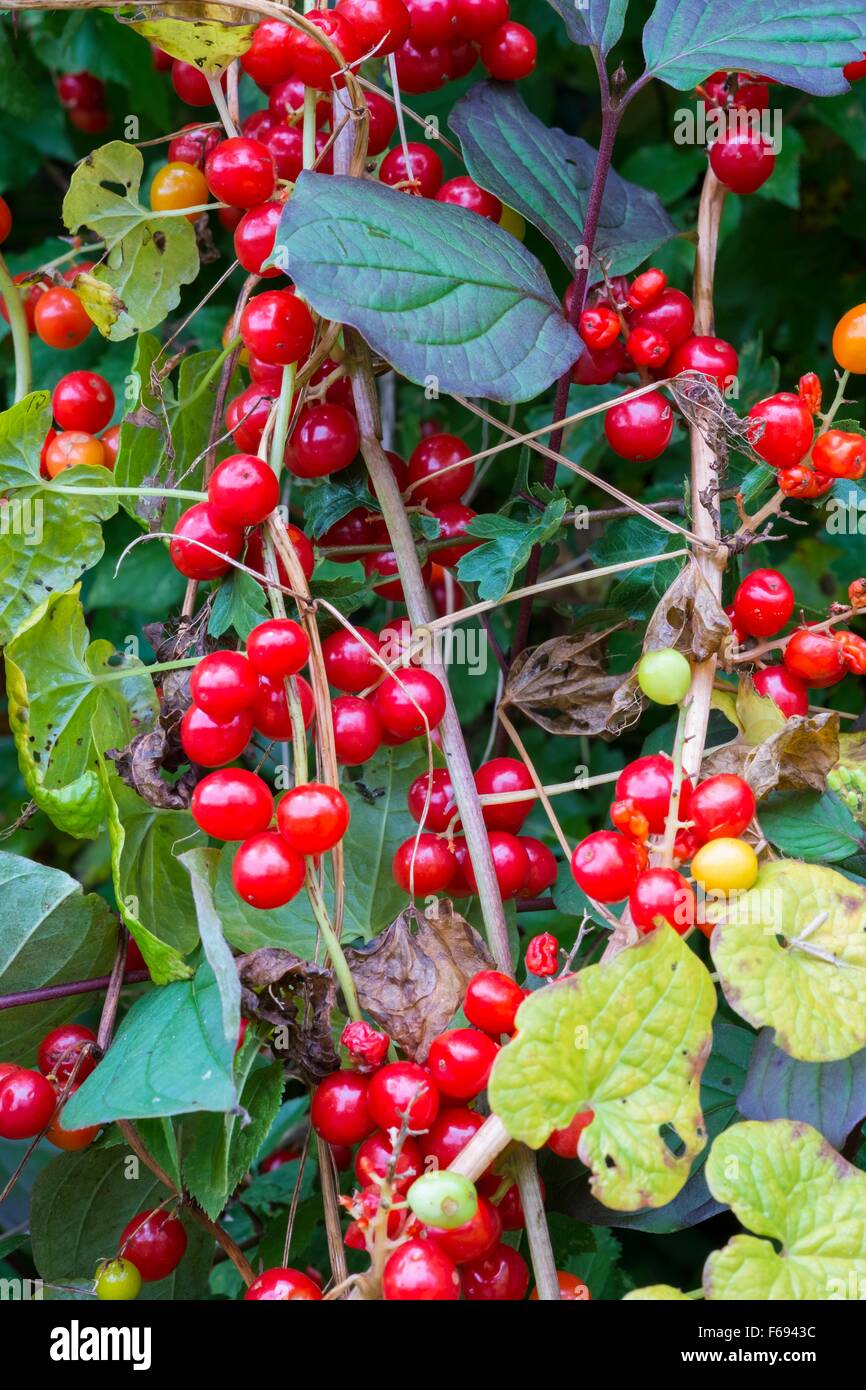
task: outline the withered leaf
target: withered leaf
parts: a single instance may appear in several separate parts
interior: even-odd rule
[[[572,633],[555,638],[521,654],[511,668],[502,699],[503,705],[517,709],[547,731],[561,735],[586,736],[607,733],[611,698],[621,683],[621,677],[607,674],[604,663],[606,641],[619,624],[602,632]]]
[[[238,970],[242,992],[242,1009],[245,1016],[261,1019],[278,1030],[271,1045],[276,1057],[284,1062],[289,1073],[313,1086],[339,1067],[339,1057],[335,1048],[331,1028],[331,1016],[336,1003],[336,981],[332,971],[279,948],[263,948],[238,959]]]
[[[705,776],[721,773],[734,773],[746,779],[759,801],[773,790],[825,790],[827,776],[839,759],[839,716],[834,713],[790,717],[783,728],[754,747],[743,736],[716,750],[703,760],[702,771]]]
[[[481,937],[454,909],[450,900],[440,900],[423,913],[411,906],[365,948],[345,950],[361,1005],[410,1057],[423,1063],[436,1036],[447,1027],[463,1000],[470,978],[492,964]]]
[[[163,770],[172,770],[187,759],[181,747],[179,735],[179,720],[167,730],[161,720],[156,728],[138,736],[123,750],[111,750],[106,755],[114,761],[119,776],[149,804],[160,809],[175,810],[188,808],[196,784],[201,774],[196,770],[191,769],[172,784],[161,775]]]

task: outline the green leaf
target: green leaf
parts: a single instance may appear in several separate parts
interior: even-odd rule
[[[800,163],[805,150],[805,142],[795,127],[789,126],[785,133],[784,140],[777,156],[775,169],[770,177],[757,192],[758,196],[773,201],[777,201],[790,208],[797,209],[800,205]]]
[[[134,735],[153,726],[158,707],[151,679],[139,660],[117,653],[109,641],[90,642],[77,587],[69,593],[54,593],[23,625],[5,651],[10,726],[15,738],[21,771],[30,794],[58,828],[81,838],[95,837],[105,820],[106,811],[97,764],[98,754],[112,747],[124,747]]]
[[[196,849],[179,856],[180,863],[186,867],[189,873],[202,947],[215,977],[220,994],[222,1010],[223,1033],[227,1042],[236,1042],[240,1023],[240,1008],[241,990],[234,958],[223,934],[223,928],[213,902],[213,880],[220,852],[210,849]]]
[[[238,1111],[220,1115],[200,1115],[187,1120],[183,1127],[183,1170],[184,1186],[212,1219],[217,1219],[228,1199],[249,1170],[266,1138],[279,1110],[284,1086],[283,1064],[277,1061],[264,1066],[259,1059],[262,1037],[252,1028],[234,1065],[240,1098]]]
[[[269,611],[262,586],[250,576],[240,571],[234,571],[222,581],[213,598],[208,626],[208,634],[212,637],[219,637],[232,630],[244,641],[255,627],[266,619]]]
[[[508,403],[531,399],[557,380],[573,363],[581,347],[539,262],[510,234],[462,209],[404,195],[376,182],[304,172],[284,208],[275,246],[286,255],[299,290],[322,316],[355,326],[378,353],[414,382]]]
[[[193,978],[151,989],[130,1007],[101,1065],[82,1084],[64,1108],[64,1126],[69,1128],[108,1123],[114,1120],[165,1117],[199,1111],[228,1111],[238,1104],[232,1068],[236,1037],[228,1040],[223,1036],[220,991],[210,966],[203,961]]]
[[[0,850],[0,992],[5,995],[109,974],[116,950],[117,923],[106,902],[96,894],[85,894],[77,881],[61,871]],[[85,1011],[97,1001],[95,995],[81,995],[0,1011],[0,1054],[4,1059],[31,1066],[35,1058],[37,1046],[47,1031]]]
[[[552,539],[558,532],[568,504],[563,498],[548,505],[535,521],[516,520],[499,514],[475,517],[466,528],[471,535],[487,538],[487,542],[469,552],[460,559],[457,571],[461,583],[477,582],[479,597],[486,601],[497,601],[511,590],[518,572],[527,564],[533,546]]]
[[[791,1119],[809,1123],[839,1149],[866,1114],[866,1050],[862,1050],[843,1060],[829,1063],[811,1063],[796,1061],[774,1046],[770,1029],[759,1034],[753,1050],[746,1083],[738,1099],[738,1107],[745,1118],[755,1120]]]
[[[859,83],[846,93],[830,99],[818,101],[810,107],[809,115],[827,126],[845,142],[858,160],[866,159],[866,101]]]
[[[98,1262],[114,1253],[124,1226],[137,1213],[160,1206],[166,1199],[166,1189],[139,1160],[123,1149],[110,1148],[67,1153],[55,1158],[40,1174],[34,1186],[31,1217],[32,1255],[40,1276],[48,1282],[66,1284],[73,1280],[92,1281]],[[144,1284],[138,1298],[149,1300],[194,1300],[203,1298],[214,1248],[212,1238],[188,1217],[182,1216],[188,1237],[187,1251],[176,1270],[164,1280]]]
[[[680,548],[677,537],[666,536],[652,523],[640,518],[630,518],[621,522],[608,523],[599,539],[589,547],[594,566],[601,567],[662,553],[667,549]],[[608,601],[612,607],[639,621],[648,619],[675,579],[681,566],[680,560],[661,562],[625,576],[613,584]]]
[[[818,863],[839,863],[866,851],[866,834],[845,804],[834,793],[792,793],[773,795],[761,809],[761,826],[770,842],[787,855]]]
[[[595,47],[605,56],[621,37],[629,0],[592,0],[592,3],[576,4],[574,0],[547,0],[564,21],[569,36],[574,43]]]
[[[674,1286],[662,1284],[642,1287],[625,1294],[623,1301],[691,1301],[690,1297]]]
[[[455,107],[449,123],[459,138],[469,172],[480,185],[497,195],[542,231],[555,247],[573,275],[576,255],[583,242],[583,226],[598,153],[586,141],[547,126],[531,112],[514,86],[507,83],[482,83],[474,85]],[[612,170],[608,176],[594,251],[610,261],[612,274],[623,274],[633,269],[677,233],[655,193],[626,182]]]
[[[117,499],[110,496],[72,496],[66,487],[39,477],[40,450],[52,421],[47,392],[36,392],[0,416],[0,495],[5,495],[0,540],[0,644],[7,643],[24,620],[53,593],[69,589],[85,571],[95,565],[104,552],[101,523],[117,512]],[[111,485],[111,474],[103,468],[81,466],[66,471],[65,481],[97,488]]]
[[[182,957],[194,949],[199,937],[195,924],[195,908],[188,873],[176,858],[178,850],[204,838],[189,813],[154,808],[121,780],[110,764],[100,762],[100,777],[106,800],[113,883],[121,918],[136,940],[155,983],[162,984],[186,978],[192,972]]]
[[[569,981],[535,992],[519,1007],[516,1036],[497,1056],[489,1083],[489,1103],[514,1138],[540,1149],[554,1129],[566,1126],[580,1110],[592,1109],[594,1117],[581,1138],[580,1157],[592,1171],[592,1192],[604,1205],[623,1212],[661,1206],[674,1198],[686,1182],[693,1158],[703,1149],[706,1138],[699,1097],[700,1074],[710,1050],[712,1020],[716,1007],[715,992],[705,967],[671,928],[663,926],[607,963],[586,967]],[[677,1153],[665,1142],[663,1131],[674,1131]]]
[[[324,478],[319,486],[309,489],[304,495],[304,523],[307,533],[317,538],[359,506],[375,514],[381,510],[370,492],[366,472],[348,470],[342,473]]]
[[[806,1125],[780,1120],[771,1123],[747,1122],[733,1126],[714,1142],[707,1165],[707,1177],[713,1196],[730,1207],[740,1222],[759,1236],[737,1235],[707,1260],[703,1280],[705,1296],[712,1300],[807,1301],[860,1300],[866,1272],[866,1175],[846,1162],[817,1131]]]
[[[644,31],[643,44],[648,73],[678,90],[689,90],[717,69],[760,72],[788,86],[819,95],[829,95],[847,90],[842,66],[861,57],[866,46],[866,12],[859,0],[811,0],[805,7],[800,0],[714,0],[710,6],[703,0],[658,0]]]
[[[90,274],[77,278],[76,289],[102,335],[117,342],[160,324],[179,303],[181,286],[191,283],[199,272],[199,259],[194,228],[186,218],[161,216],[142,204],[139,195],[145,162],[138,148],[124,141],[113,141],[89,153],[76,167],[63,203],[62,216],[69,231],[76,233],[87,227],[106,242],[107,256]]]
[[[791,1056],[803,1061],[822,1062],[843,1059],[866,1045],[866,891],[832,869],[786,860],[763,865],[755,887],[724,904],[707,904],[707,919],[721,918],[711,938],[711,951],[728,1005],[752,1026],[774,1028],[776,1044]]]

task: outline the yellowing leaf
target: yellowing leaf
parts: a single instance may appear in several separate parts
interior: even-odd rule
[[[691,1301],[688,1295],[671,1285],[659,1284],[635,1289],[626,1294],[622,1301]]]
[[[74,285],[102,335],[116,342],[158,325],[179,302],[181,286],[191,283],[198,273],[199,261],[195,232],[186,217],[159,215],[139,200],[144,163],[140,150],[124,141],[114,141],[91,152],[76,167],[61,209],[65,226],[75,234],[85,226],[104,240],[107,249],[105,260]]]
[[[714,1141],[706,1166],[707,1181],[714,1198],[728,1205],[743,1225],[767,1239],[739,1234],[706,1261],[703,1280],[706,1298],[727,1301],[757,1300],[764,1301],[859,1300],[866,1297],[866,1174],[847,1163],[812,1126],[785,1120],[770,1122],[746,1122],[733,1125]],[[771,1239],[782,1245],[778,1252]]]
[[[755,887],[723,907],[708,907],[708,915],[720,918],[712,935],[711,950],[725,996],[731,1007],[753,1027],[773,1027],[777,1046],[801,1061],[824,1062],[844,1059],[866,1045],[866,890],[832,869],[785,859],[763,866]]]
[[[522,1004],[517,1015],[518,1035],[498,1055],[489,1084],[490,1105],[512,1136],[536,1149],[542,1146],[554,1129],[566,1126],[578,1111],[591,1109],[595,1117],[580,1139],[580,1157],[592,1170],[592,1193],[608,1207],[625,1212],[663,1206],[677,1195],[688,1178],[692,1160],[705,1147],[706,1133],[700,1106],[700,1076],[711,1046],[716,997],[709,974],[698,958],[671,928],[664,925],[607,963],[588,967],[569,980],[537,991]]]
[[[238,9],[229,11],[224,4],[193,3],[164,5],[147,13],[147,17],[128,21],[132,28],[175,58],[194,65],[207,72],[216,73],[249,49],[259,16]],[[239,22],[248,15],[250,22]]]

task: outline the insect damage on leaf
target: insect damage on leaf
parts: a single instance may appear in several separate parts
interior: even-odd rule
[[[312,962],[302,960],[290,952],[274,948],[263,948],[239,959],[238,970],[242,988],[242,1008],[245,1016],[262,1020],[274,1029],[270,1044],[276,1058],[284,1062],[287,1072],[313,1086],[339,1066],[339,1057],[334,1046],[331,1030],[331,1017],[336,1001],[336,981],[331,971]]]

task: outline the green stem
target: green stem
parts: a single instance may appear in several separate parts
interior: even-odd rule
[[[113,487],[65,486],[56,482],[42,482],[41,490],[68,495],[72,494],[86,496],[120,496],[169,498],[187,500],[195,502],[205,502],[209,499],[207,493],[191,490],[142,487]]]
[[[225,361],[240,345],[242,341],[239,333],[222,351],[200,381],[193,392],[187,397],[178,402],[178,409],[189,407],[205,393],[214,377],[220,372]]]
[[[195,657],[162,663],[157,663],[147,666],[143,665],[138,668],[126,668],[115,670],[110,670],[93,678],[95,682],[103,683],[112,681],[125,680],[141,675],[154,676],[160,674],[193,667],[197,665],[201,658]]]
[[[308,858],[307,865],[306,886],[311,905],[344,998],[348,1015],[355,1021],[361,1021],[362,1015],[352,975],[341,945],[334,932],[330,922],[328,913],[314,869],[314,860]]]
[[[283,368],[280,392],[269,453],[270,468],[279,476],[284,465],[284,458],[292,407],[297,364],[290,364]]]
[[[29,334],[24,306],[20,292],[10,274],[4,258],[0,254],[0,294],[4,302],[10,326],[13,344],[16,374],[14,399],[16,404],[28,395],[31,389],[32,375]]]

